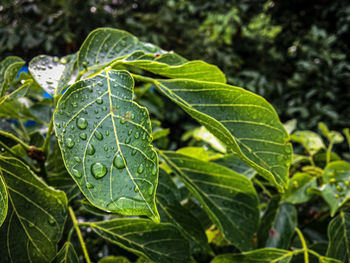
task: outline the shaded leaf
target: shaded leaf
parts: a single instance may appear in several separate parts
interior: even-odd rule
[[[77,82],[66,91],[59,101],[57,110],[54,114],[55,129],[66,167],[88,200],[98,208],[125,215],[146,215],[155,220],[160,220],[155,205],[155,194],[158,177],[158,158],[150,143],[152,139],[150,122],[147,110],[132,101],[134,82],[129,73],[125,71],[106,70],[91,78]]]
[[[272,199],[261,221],[258,236],[259,247],[268,247],[286,249],[288,248],[294,233],[297,225],[297,212],[294,206],[290,204],[283,204],[279,205],[279,199]]]
[[[217,256],[210,263],[257,263],[255,262],[264,263],[289,263],[293,255],[292,252],[285,250],[269,248],[263,248],[265,249],[260,249],[252,251],[239,254],[225,254]]]
[[[326,256],[341,260],[343,262],[350,262],[350,213],[339,212],[341,213],[329,223],[328,228],[328,232],[329,244]]]
[[[287,190],[283,195],[282,200],[283,198],[283,202],[286,202],[294,204],[298,204],[306,202],[310,200],[312,196],[311,194],[307,192],[308,189],[313,187],[317,187],[317,185],[316,178],[312,176],[307,173],[295,173],[289,182],[289,186]]]
[[[90,225],[94,231],[107,240],[120,246],[136,254],[157,262],[175,262],[173,263],[187,262],[189,255],[189,247],[187,242],[176,227],[170,224],[164,223],[155,223],[149,220],[143,219],[116,219],[112,220],[92,223]]]
[[[212,248],[208,245],[208,241],[200,222],[191,214],[191,212],[182,206],[180,204],[176,196],[179,190],[176,186],[172,181],[170,177],[164,170],[160,170],[160,174],[159,179],[157,192],[156,196],[156,200],[160,216],[162,222],[168,222],[173,224],[177,226],[182,232],[184,236],[189,241],[190,245],[190,251],[196,252],[201,251],[205,253],[210,253]]]
[[[80,262],[78,257],[73,246],[70,242],[66,242],[58,253],[56,259],[55,258],[55,263],[78,263]]]
[[[0,228],[7,215],[8,205],[8,196],[6,188],[5,183],[2,177],[2,172],[0,168]]]
[[[253,179],[256,174],[256,171],[249,166],[240,159],[238,158],[236,154],[227,154],[221,158],[215,159],[213,162],[226,167],[236,172],[245,176],[249,179]]]
[[[74,53],[73,55],[69,55],[60,59],[59,58],[46,55],[41,55],[34,58],[30,61],[29,66],[29,70],[31,74],[37,83],[48,93],[53,96],[56,96],[60,94],[66,86],[70,80],[74,71],[74,65],[78,56]]]
[[[20,69],[25,63],[21,58],[14,56],[9,56],[0,62],[0,98],[2,98],[5,94],[9,87],[10,87],[11,83],[18,73]]]
[[[213,163],[205,162],[180,154],[173,152],[162,152],[162,155],[173,170],[182,180],[190,191],[197,199],[201,204],[213,222],[223,233],[227,240],[241,250],[249,250],[254,246],[253,241],[253,236],[257,229],[259,218],[258,199],[254,188],[250,180],[243,176],[225,167]]]
[[[225,143],[230,151],[236,152],[239,157],[282,191],[284,187],[287,187],[288,177],[288,171],[291,159],[291,145],[287,142],[288,138],[288,134],[282,124],[281,124],[275,111],[264,99],[254,94],[240,88],[218,83],[213,83],[190,80],[158,80],[153,82],[159,89],[163,93],[204,126],[221,141]]]
[[[315,154],[321,149],[325,148],[325,146],[322,139],[318,134],[311,131],[296,131],[291,135],[291,139],[296,142],[301,143],[306,150],[310,155],[314,155]]]
[[[7,217],[3,225],[0,229],[0,250],[2,254],[1,258],[6,262],[50,262],[55,258],[57,250],[57,244],[61,237],[67,214],[67,200],[65,195],[62,191],[57,191],[49,187],[33,173],[29,169],[26,165],[14,158],[1,156],[0,159],[0,165],[9,197],[9,208]]]

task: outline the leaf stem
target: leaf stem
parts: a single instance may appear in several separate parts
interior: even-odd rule
[[[254,178],[254,183],[256,183],[263,191],[264,192],[265,192],[268,197],[272,198],[272,195],[267,189],[258,179]]]
[[[53,127],[53,117],[52,115],[50,122],[46,136],[46,137],[43,144],[42,148],[45,155],[47,157],[49,153],[49,144],[50,140]]]
[[[82,237],[79,227],[79,225],[75,216],[73,209],[70,206],[69,208],[69,212],[73,222],[74,227],[77,233],[85,258],[85,259],[87,263],[91,263],[91,261],[88,254],[85,243]]]
[[[20,118],[19,121],[18,119],[19,123],[21,129],[23,133],[23,135],[25,138],[25,140],[30,141],[30,138],[23,124],[23,122]]]
[[[10,139],[17,142],[18,143],[22,146],[27,150],[31,149],[30,148],[30,146],[14,135],[10,133],[5,132],[0,130],[0,135],[1,135]]]
[[[309,263],[308,248],[304,237],[302,233],[299,228],[296,227],[295,230],[297,233],[302,244],[304,253],[304,261],[305,263]]]
[[[331,153],[331,152],[333,145],[333,144],[331,141],[327,149],[326,156],[326,164],[327,166],[330,161]]]

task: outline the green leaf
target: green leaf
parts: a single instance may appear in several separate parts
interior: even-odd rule
[[[203,126],[199,127],[201,128],[195,128],[197,129],[193,130],[193,137],[197,140],[201,140],[207,143],[215,150],[221,153],[226,153],[227,151],[225,144],[222,142],[217,138]]]
[[[146,70],[155,74],[171,78],[200,79],[208,81],[221,82],[226,82],[225,76],[216,66],[208,64],[202,61],[193,61],[187,62],[187,60],[176,54],[167,52],[152,44],[139,41],[136,37],[125,31],[109,28],[100,28],[91,32],[84,42],[79,51],[78,60],[79,71],[97,69],[106,66],[111,63],[118,68],[122,65],[127,65],[137,67]]]
[[[296,131],[291,135],[291,139],[296,142],[301,143],[306,150],[310,155],[314,155],[315,154],[320,150],[324,148],[325,148],[325,146],[322,139],[318,134],[311,131]]]
[[[62,191],[57,191],[48,186],[32,172],[28,167],[15,158],[0,156],[0,165],[3,175],[4,182],[9,196],[9,208],[7,217],[3,225],[0,229],[0,250],[2,254],[1,258],[6,262],[50,262],[55,258],[57,250],[57,243],[61,238],[67,214],[67,200],[65,195]]]
[[[20,58],[15,56],[9,56],[0,62],[0,98],[2,98],[3,97],[10,86],[13,80],[16,76],[21,67],[26,63]]]
[[[222,157],[223,155],[212,150],[208,150],[203,147],[184,147],[179,149],[175,152],[194,158],[204,161],[208,161],[215,160]]]
[[[258,263],[256,262],[263,263],[289,263],[293,255],[292,252],[284,250],[279,249],[267,248],[263,248],[265,249],[260,249],[252,251],[239,254],[225,254],[217,256],[210,263]]]
[[[162,152],[162,155],[174,171],[182,180],[193,195],[195,196],[211,219],[223,233],[227,240],[241,250],[248,250],[254,247],[253,236],[256,232],[259,220],[258,198],[252,183],[249,179],[225,167],[213,163],[205,162],[180,154],[172,152]]]
[[[350,163],[343,161],[336,161],[328,164],[324,170],[322,177],[325,184],[320,188],[321,194],[324,199],[330,207],[331,212],[331,216],[335,215],[336,211],[350,199]]]
[[[125,257],[121,256],[116,257],[112,256],[107,256],[109,257],[102,258],[102,259],[97,262],[100,263],[130,263],[129,259]]]
[[[80,262],[78,257],[73,246],[70,242],[66,242],[58,253],[56,259],[55,258],[55,263],[78,263]]]
[[[73,55],[69,55],[60,59],[51,56],[43,55],[38,56],[32,59],[29,64],[29,70],[31,74],[37,83],[48,93],[53,96],[56,96],[60,94],[66,86],[70,80],[73,74],[74,70],[74,65],[78,56],[74,53]]]
[[[0,167],[0,228],[3,223],[7,215],[8,205],[8,196],[4,180],[2,177],[2,172]]]
[[[189,210],[181,206],[176,196],[179,190],[176,186],[172,181],[170,177],[164,170],[160,170],[159,182],[156,196],[156,200],[159,211],[161,222],[168,222],[173,224],[177,226],[182,232],[184,236],[189,241],[190,247],[190,251],[196,252],[201,251],[205,253],[210,253],[211,249],[208,244],[208,240],[204,230],[201,225],[197,218],[194,217]]]
[[[58,102],[58,108],[54,115],[55,129],[66,167],[88,200],[98,208],[125,215],[146,215],[157,221],[159,217],[155,204],[155,195],[158,177],[158,158],[150,143],[152,139],[150,122],[147,110],[132,101],[134,82],[129,73],[125,71],[106,70],[91,78],[77,82],[68,89]]]
[[[176,227],[170,224],[164,223],[155,223],[149,220],[143,219],[114,219],[114,220],[90,223],[90,225],[94,231],[107,240],[124,248],[138,255],[157,262],[172,262],[176,263],[187,262],[189,255],[189,247],[187,242]]]
[[[226,167],[236,172],[245,176],[249,179],[253,179],[256,174],[256,171],[249,166],[240,159],[238,158],[236,154],[227,154],[221,158],[215,159],[213,162]]]
[[[350,262],[350,214],[348,213],[340,212],[340,214],[330,222],[328,228],[328,232],[329,244],[326,256],[341,260],[343,262]]]
[[[282,198],[284,203],[285,202],[294,204],[298,204],[306,202],[310,200],[312,196],[311,194],[307,192],[308,189],[313,187],[317,187],[317,185],[316,178],[306,173],[295,173],[289,182],[289,186],[286,192],[284,193]]]
[[[258,236],[259,247],[268,247],[286,249],[288,248],[294,233],[297,225],[297,212],[294,206],[290,204],[283,204],[279,205],[279,199],[272,199],[261,221]]]
[[[288,170],[290,165],[292,148],[287,141],[289,137],[284,127],[280,122],[276,113],[272,106],[262,98],[254,94],[240,88],[218,83],[213,83],[190,80],[155,80],[154,83],[159,89],[163,93],[204,126],[215,136],[221,141],[225,143],[230,151],[236,152],[239,157],[268,180],[277,186],[281,192],[288,183]]]

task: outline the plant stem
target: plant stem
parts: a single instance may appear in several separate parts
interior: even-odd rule
[[[82,237],[77,220],[74,213],[73,209],[70,206],[69,208],[69,212],[73,222],[74,227],[77,233],[79,240],[81,244],[82,248],[85,258],[85,259],[87,263],[91,263],[91,261],[88,254],[85,243]]]
[[[0,135],[4,136],[11,139],[15,141],[25,148],[27,150],[29,150],[30,146],[14,135],[10,133],[5,132],[0,130]]]
[[[333,147],[333,143],[331,142],[328,147],[327,149],[326,156],[326,164],[327,166],[330,160],[332,147]]]
[[[296,227],[295,230],[297,233],[302,244],[304,252],[304,261],[305,263],[309,263],[308,250],[306,242],[304,237],[302,233],[299,228]]]
[[[19,124],[21,129],[23,133],[23,135],[28,142],[30,141],[30,138],[25,128],[21,119],[17,120],[19,121]]]
[[[46,157],[48,156],[49,152],[49,145],[52,131],[53,127],[53,116],[52,116],[48,129],[44,143],[42,147],[44,153]]]
[[[272,198],[272,195],[266,188],[259,180],[254,178],[254,183],[256,183],[263,191],[264,192],[265,192],[268,197]]]

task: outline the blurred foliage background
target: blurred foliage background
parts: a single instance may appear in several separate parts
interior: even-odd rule
[[[89,32],[98,27],[113,27],[128,31],[142,39],[156,44],[167,50],[173,50],[189,59],[200,59],[218,65],[225,73],[230,84],[242,87],[262,95],[275,106],[283,122],[296,118],[298,129],[316,129],[318,121],[324,121],[330,128],[339,130],[350,125],[350,59],[349,55],[350,23],[350,1],[344,0],[275,0],[217,0],[213,1],[185,0],[144,0],[136,1],[114,0],[97,1],[89,0],[0,0],[0,60],[9,55],[21,56],[28,61],[33,57],[42,53],[61,56],[77,51]],[[182,117],[177,115],[166,109],[176,120]],[[169,119],[168,115],[158,119]]]

